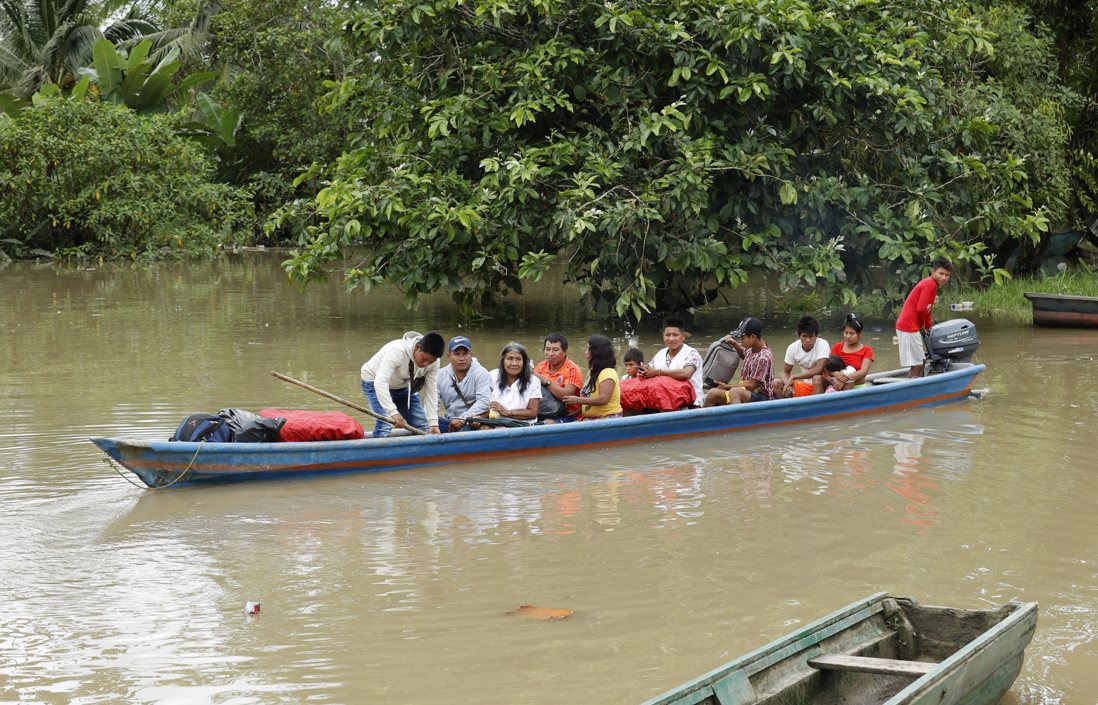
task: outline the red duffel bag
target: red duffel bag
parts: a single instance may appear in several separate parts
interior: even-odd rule
[[[659,376],[647,379],[641,378],[622,380],[620,387],[620,400],[624,411],[671,411],[691,406],[696,399],[692,383],[688,380],[678,380],[663,376]]]
[[[259,415],[268,418],[282,418],[286,420],[280,431],[280,441],[291,442],[363,439],[365,434],[362,425],[355,419],[341,412],[336,411],[328,412],[268,408],[260,410]]]

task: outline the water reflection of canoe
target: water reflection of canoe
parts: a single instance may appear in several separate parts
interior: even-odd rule
[[[951,371],[914,380],[899,379],[897,370],[871,375],[872,383],[863,388],[839,393],[740,405],[663,413],[587,422],[426,436],[411,436],[376,439],[291,443],[198,443],[95,438],[91,441],[150,487],[179,486],[213,482],[238,481],[299,475],[375,471],[556,451],[570,447],[592,447],[720,433],[794,423],[856,416],[937,404],[964,398],[969,394],[974,377],[984,369],[983,365],[959,364]]]
[[[1090,297],[1027,292],[1023,295],[1032,302],[1033,322],[1037,326],[1098,328],[1098,298]]]
[[[931,704],[936,705],[993,705],[1006,693],[1020,671],[1025,648],[1034,634],[1038,604],[1013,602],[992,610],[965,610],[921,605],[908,598],[892,598],[882,592],[853,604],[645,703],[649,705],[720,705],[836,703],[855,705]]]

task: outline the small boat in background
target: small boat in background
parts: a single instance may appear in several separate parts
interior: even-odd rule
[[[643,704],[650,705],[807,705],[811,704],[880,705],[994,705],[1008,691],[1021,669],[1025,649],[1035,632],[1038,604],[1011,602],[997,609],[958,609],[920,605],[916,600],[879,593],[855,603]]]
[[[1098,298],[1092,297],[1027,292],[1023,295],[1032,302],[1033,316],[1033,323],[1038,326],[1059,327],[1098,328]]]

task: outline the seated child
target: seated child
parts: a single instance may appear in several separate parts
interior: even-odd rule
[[[637,378],[639,373],[644,365],[644,356],[643,352],[636,348],[631,347],[625,353],[623,357],[625,372],[621,379],[623,381]]]
[[[854,388],[846,381],[841,381],[834,376],[839,372],[847,378],[851,376],[857,371],[854,367],[847,365],[845,361],[839,355],[832,355],[827,358],[822,374],[824,382],[827,386],[823,393],[829,393],[841,391],[847,388]]]

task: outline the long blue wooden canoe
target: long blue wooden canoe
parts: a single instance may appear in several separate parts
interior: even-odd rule
[[[1013,602],[994,609],[957,609],[921,605],[911,598],[896,598],[880,593],[854,603],[769,644],[648,701],[643,705],[995,705],[1008,690],[1021,670],[1025,650],[1035,632],[1038,604]]]
[[[377,439],[291,443],[204,443],[92,438],[92,442],[151,488],[319,474],[380,471],[504,457],[531,453],[680,438],[880,413],[959,400],[969,395],[974,377],[986,368],[981,364],[960,363],[950,371],[912,380],[899,378],[899,370],[875,374],[863,388],[838,393],[739,405],[679,411],[578,423],[487,430],[430,436],[408,436]]]

